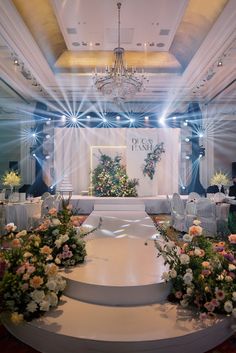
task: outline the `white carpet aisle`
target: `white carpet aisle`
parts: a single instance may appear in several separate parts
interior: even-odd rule
[[[157,232],[151,220],[145,212],[141,203],[132,212],[132,206],[124,203],[119,206],[103,205],[95,205],[95,210],[86,220],[87,226],[96,226],[102,216],[102,227],[87,238],[87,255],[85,263],[75,268],[64,272],[68,285],[60,306],[43,317],[21,326],[12,326],[6,319],[4,324],[15,336],[43,353],[132,353],[179,353],[190,351],[194,353],[203,353],[219,344],[232,334],[229,328],[230,324],[228,319],[219,319],[204,326],[194,316],[192,312],[170,303],[165,300],[168,290],[168,286],[162,282],[161,277],[164,267],[162,259],[156,257],[156,250],[153,243],[153,237]]]

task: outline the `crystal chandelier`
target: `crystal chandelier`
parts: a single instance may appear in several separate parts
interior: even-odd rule
[[[117,3],[118,13],[118,46],[113,50],[115,57],[115,61],[112,68],[106,67],[105,72],[100,74],[96,71],[94,75],[94,84],[98,91],[102,93],[105,96],[113,97],[111,98],[118,103],[124,101],[128,97],[130,97],[134,95],[138,92],[142,91],[144,85],[145,79],[147,83],[148,81],[145,76],[143,71],[138,74],[134,68],[129,69],[124,63],[123,58],[125,50],[120,45],[120,15],[121,3],[119,2]]]

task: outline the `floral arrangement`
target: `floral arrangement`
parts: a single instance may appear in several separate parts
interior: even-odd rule
[[[34,238],[34,246],[40,249],[37,256],[32,252],[28,245],[27,236],[27,231],[22,231],[17,233],[14,224],[7,224],[7,234],[2,241],[2,249],[0,252],[0,288],[1,310],[5,310],[11,313],[11,320],[17,324],[24,320],[28,321],[43,314],[51,308],[56,307],[62,293],[66,286],[66,282],[58,273],[58,268],[54,263],[50,263],[48,255],[40,245],[40,236]]]
[[[200,221],[195,220],[193,226],[189,227],[189,232],[183,236],[182,243],[178,245],[174,241],[167,239],[166,232],[162,227],[158,227],[163,237],[163,241],[156,239],[155,244],[158,251],[158,256],[163,256],[165,263],[169,265],[169,270],[163,273],[163,279],[172,284],[172,289],[168,299],[171,301],[180,303],[182,307],[187,307],[191,306],[195,307],[199,310],[201,319],[212,318],[218,313],[227,315],[231,314],[236,319],[236,234],[232,234],[228,237],[228,241],[216,241],[212,239],[208,239],[202,235],[203,230],[200,225]]]
[[[19,186],[21,182],[21,178],[19,174],[18,176],[18,173],[14,171],[8,171],[10,172],[6,172],[2,178],[2,181],[3,185],[10,186],[12,189],[15,186]]]
[[[216,172],[211,179],[210,183],[212,184],[210,185],[229,185],[230,183],[230,181],[227,174],[223,173],[220,171],[221,172]]]
[[[66,267],[73,266],[84,261],[86,253],[84,237],[96,230],[98,228],[88,229],[81,226],[84,219],[83,217],[77,215],[73,215],[71,207],[69,206],[58,212],[55,208],[49,209],[49,214],[35,231],[29,237],[29,246],[32,251],[33,247],[33,253],[43,252],[47,255],[49,260],[55,263],[56,265]],[[35,239],[40,242],[40,248],[34,246],[35,242]]]
[[[30,320],[39,316],[57,305],[61,295],[66,285],[66,281],[59,275],[58,270],[60,266],[73,266],[84,261],[86,253],[84,237],[96,229],[87,229],[81,225],[85,217],[74,215],[69,205],[58,212],[54,209],[49,210],[49,214],[43,221],[39,227],[29,232],[25,230],[18,232],[16,227],[13,223],[9,223],[6,227],[6,233],[0,237],[0,310],[5,310],[11,313],[11,319],[15,324],[19,323],[23,320]]]
[[[126,173],[125,167],[121,165],[121,157],[117,156],[113,159],[105,154],[101,154],[98,165],[92,173],[92,180],[94,191],[95,196],[104,197],[134,197],[138,195],[136,187],[138,184],[138,179],[129,179]]]
[[[155,173],[157,162],[159,162],[161,159],[161,154],[165,152],[164,148],[164,144],[163,142],[159,144],[158,144],[154,147],[153,152],[148,153],[147,156],[144,160],[145,164],[143,168],[143,175],[146,176],[146,175],[152,180]]]

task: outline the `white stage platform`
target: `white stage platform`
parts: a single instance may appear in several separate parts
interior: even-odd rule
[[[88,236],[87,241],[87,250],[88,254],[84,264],[68,271],[61,272],[68,281],[68,286],[59,306],[39,319],[23,325],[12,325],[5,315],[3,322],[10,332],[27,344],[44,353],[147,353],[182,353],[188,351],[192,353],[203,353],[221,343],[232,334],[229,318],[220,318],[214,321],[210,320],[203,325],[191,310],[183,309],[179,306],[167,302],[165,298],[169,290],[167,285],[160,279],[164,268],[162,259],[156,257],[156,252],[153,241],[156,230],[151,220],[144,211],[124,211],[112,210],[112,204],[106,204],[110,211],[95,211],[86,219],[87,227],[96,226],[100,216],[103,220],[100,229]],[[128,207],[133,207],[131,202]]]
[[[90,214],[94,209],[94,204],[122,204],[125,208],[125,205],[143,203],[145,206],[145,211],[149,214],[170,214],[170,208],[169,201],[166,195],[160,195],[153,197],[135,197],[133,198],[129,197],[125,198],[119,197],[115,198],[109,197],[101,197],[87,196],[73,195],[71,199],[71,204],[77,209],[79,209],[79,213],[84,214]],[[187,196],[181,196],[183,200],[187,200]]]

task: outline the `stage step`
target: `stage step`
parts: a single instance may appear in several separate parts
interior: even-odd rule
[[[127,203],[127,204],[123,202],[124,203],[99,203],[95,202],[94,207],[94,211],[145,211],[145,204],[143,203]]]
[[[3,323],[12,334],[27,344],[44,353],[121,353],[142,353],[146,352],[153,353],[181,353],[185,352],[198,353],[205,352],[222,342],[231,335],[229,318],[219,319],[215,321],[209,321],[205,327],[190,311],[173,304],[167,303],[133,307],[113,307],[84,303],[64,296],[61,305],[56,309],[47,313],[44,317],[22,325],[14,325],[8,320],[7,316],[3,316]]]

